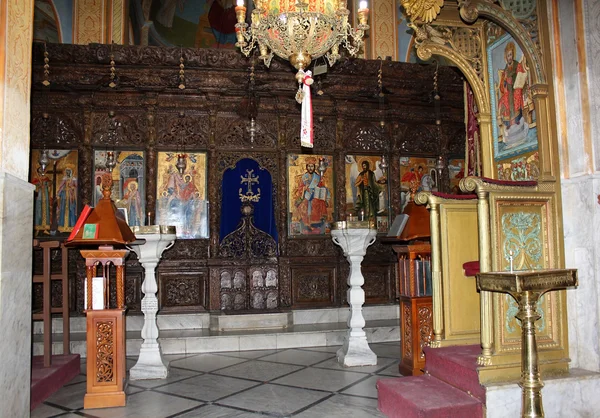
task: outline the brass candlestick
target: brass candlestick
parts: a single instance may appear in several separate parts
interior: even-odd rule
[[[521,322],[522,332],[521,363],[521,377],[519,385],[522,389],[522,400],[521,417],[525,418],[544,417],[541,389],[544,386],[539,374],[537,345],[535,331],[535,321],[541,317],[538,313],[536,307],[539,299],[545,292],[578,286],[577,271],[573,269],[550,269],[545,270],[506,272],[495,272],[481,273],[477,275],[477,286],[480,291],[505,292],[509,294],[517,301],[519,308],[516,316]]]

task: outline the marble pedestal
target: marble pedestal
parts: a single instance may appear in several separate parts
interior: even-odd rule
[[[350,316],[348,320],[348,331],[343,346],[337,352],[338,363],[346,367],[377,365],[377,356],[370,348],[367,341],[366,334],[363,329],[366,324],[361,310],[365,300],[365,294],[363,289],[364,279],[361,270],[361,263],[368,247],[375,241],[377,232],[369,222],[337,222],[331,232],[333,241],[343,249],[345,256],[350,264],[350,272],[347,282],[349,287],[347,291],[347,297],[350,308]]]
[[[143,339],[137,364],[130,369],[130,379],[134,380],[153,379],[163,379],[167,377],[168,371],[162,360],[158,338],[159,332],[156,321],[156,315],[158,311],[157,286],[155,275],[155,269],[164,251],[168,249],[173,245],[176,238],[175,227],[171,226],[154,226],[134,227],[132,229],[138,239],[145,239],[145,244],[131,245],[130,249],[134,251],[145,271],[145,278],[142,286],[143,298],[141,302],[141,307],[144,314],[144,323],[141,333]]]

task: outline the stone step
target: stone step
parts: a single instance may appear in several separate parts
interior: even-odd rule
[[[312,309],[295,310],[279,313],[255,314],[240,314],[230,315],[221,313],[213,314],[207,312],[197,313],[158,313],[157,318],[157,324],[160,330],[197,329],[228,330],[255,328],[282,328],[294,325],[302,325],[347,322],[351,310],[347,307],[340,308]],[[363,315],[366,320],[399,320],[399,305],[388,305],[363,306]],[[126,325],[127,331],[141,331],[144,323],[144,317],[140,314],[126,314]],[[86,316],[70,317],[70,333],[86,332]],[[54,333],[63,334],[63,328],[62,317],[53,318],[52,327]],[[33,335],[43,335],[43,321],[33,321]]]
[[[283,313],[227,315],[222,313],[168,314],[158,315],[159,339],[162,354],[180,354],[308,347],[319,346],[342,345],[348,329],[349,307],[328,309],[298,310]],[[400,341],[399,319],[399,309],[397,305],[382,305],[363,307],[363,315],[366,321],[365,331],[369,342]],[[138,356],[142,342],[141,331],[144,320],[142,315],[126,315],[126,355]],[[71,352],[86,357],[85,317],[73,317],[70,322],[71,326],[70,339]],[[62,354],[62,319],[56,318],[53,322],[55,333],[53,333],[53,354]],[[33,355],[43,354],[43,328],[41,324],[34,326]]]
[[[484,406],[479,400],[440,380],[428,375],[410,377],[383,379],[378,380],[377,384],[378,394],[378,409],[390,418],[482,418],[484,413]]]
[[[424,351],[426,358],[425,372],[432,376],[457,388],[464,392],[473,396],[485,403],[486,399],[486,392],[485,387],[480,384],[477,369],[477,358],[481,351],[480,345],[466,345],[462,346],[455,346],[436,348],[425,347]]]
[[[258,350],[263,349],[275,349],[342,345],[348,329],[346,323],[326,323],[311,325],[295,325],[281,329],[274,329],[223,331],[212,331],[208,329],[194,329],[160,330],[159,341],[163,354],[187,354],[217,352]],[[383,342],[400,341],[400,328],[397,320],[367,321],[364,329],[369,342]],[[126,356],[138,356],[143,341],[139,331],[126,331]],[[70,344],[71,352],[86,357],[86,332],[72,332]],[[43,335],[35,335],[33,343],[33,355],[43,355]],[[62,354],[62,340],[63,334],[53,334],[53,354]]]

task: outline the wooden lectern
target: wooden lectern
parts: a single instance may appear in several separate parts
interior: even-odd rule
[[[122,247],[133,242],[137,239],[123,218],[119,216],[116,208],[110,197],[112,185],[112,177],[108,173],[102,176],[103,197],[94,209],[87,207],[82,212],[66,245],[71,246],[93,247],[80,250],[86,261],[86,285],[87,367],[87,390],[84,400],[84,409],[126,406],[125,386],[126,372],[125,327],[125,259],[130,252]],[[100,266],[102,282],[102,308],[95,310],[93,296],[93,282],[98,272]],[[116,307],[109,308],[109,273],[111,263],[116,269]]]
[[[404,375],[421,375],[425,364],[425,356],[422,349],[431,341],[433,333],[433,320],[431,266],[430,223],[429,212],[425,206],[420,206],[411,201],[407,205],[404,211],[409,217],[407,224],[398,237],[382,237],[382,242],[390,244],[397,255],[398,262],[397,267],[398,286],[400,291],[401,360],[399,366],[400,373]]]

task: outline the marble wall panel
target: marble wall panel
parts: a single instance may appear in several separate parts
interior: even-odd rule
[[[4,343],[0,344],[0,358],[2,362],[0,369],[0,391],[3,395],[1,411],[2,416],[28,416],[30,405],[30,373],[32,324],[31,317],[32,277],[32,238],[33,210],[32,203],[34,186],[6,172],[0,172],[0,326]]]
[[[600,333],[598,329],[598,300],[597,269],[594,267],[600,265],[600,255],[598,251],[600,240],[596,232],[600,226],[600,206],[597,199],[597,195],[600,190],[600,186],[594,187],[594,183],[600,183],[586,176],[569,179],[562,181],[565,254],[565,267],[578,269],[579,285],[577,289],[568,291],[569,349],[573,367],[583,367],[587,369],[599,371],[600,365]]]

